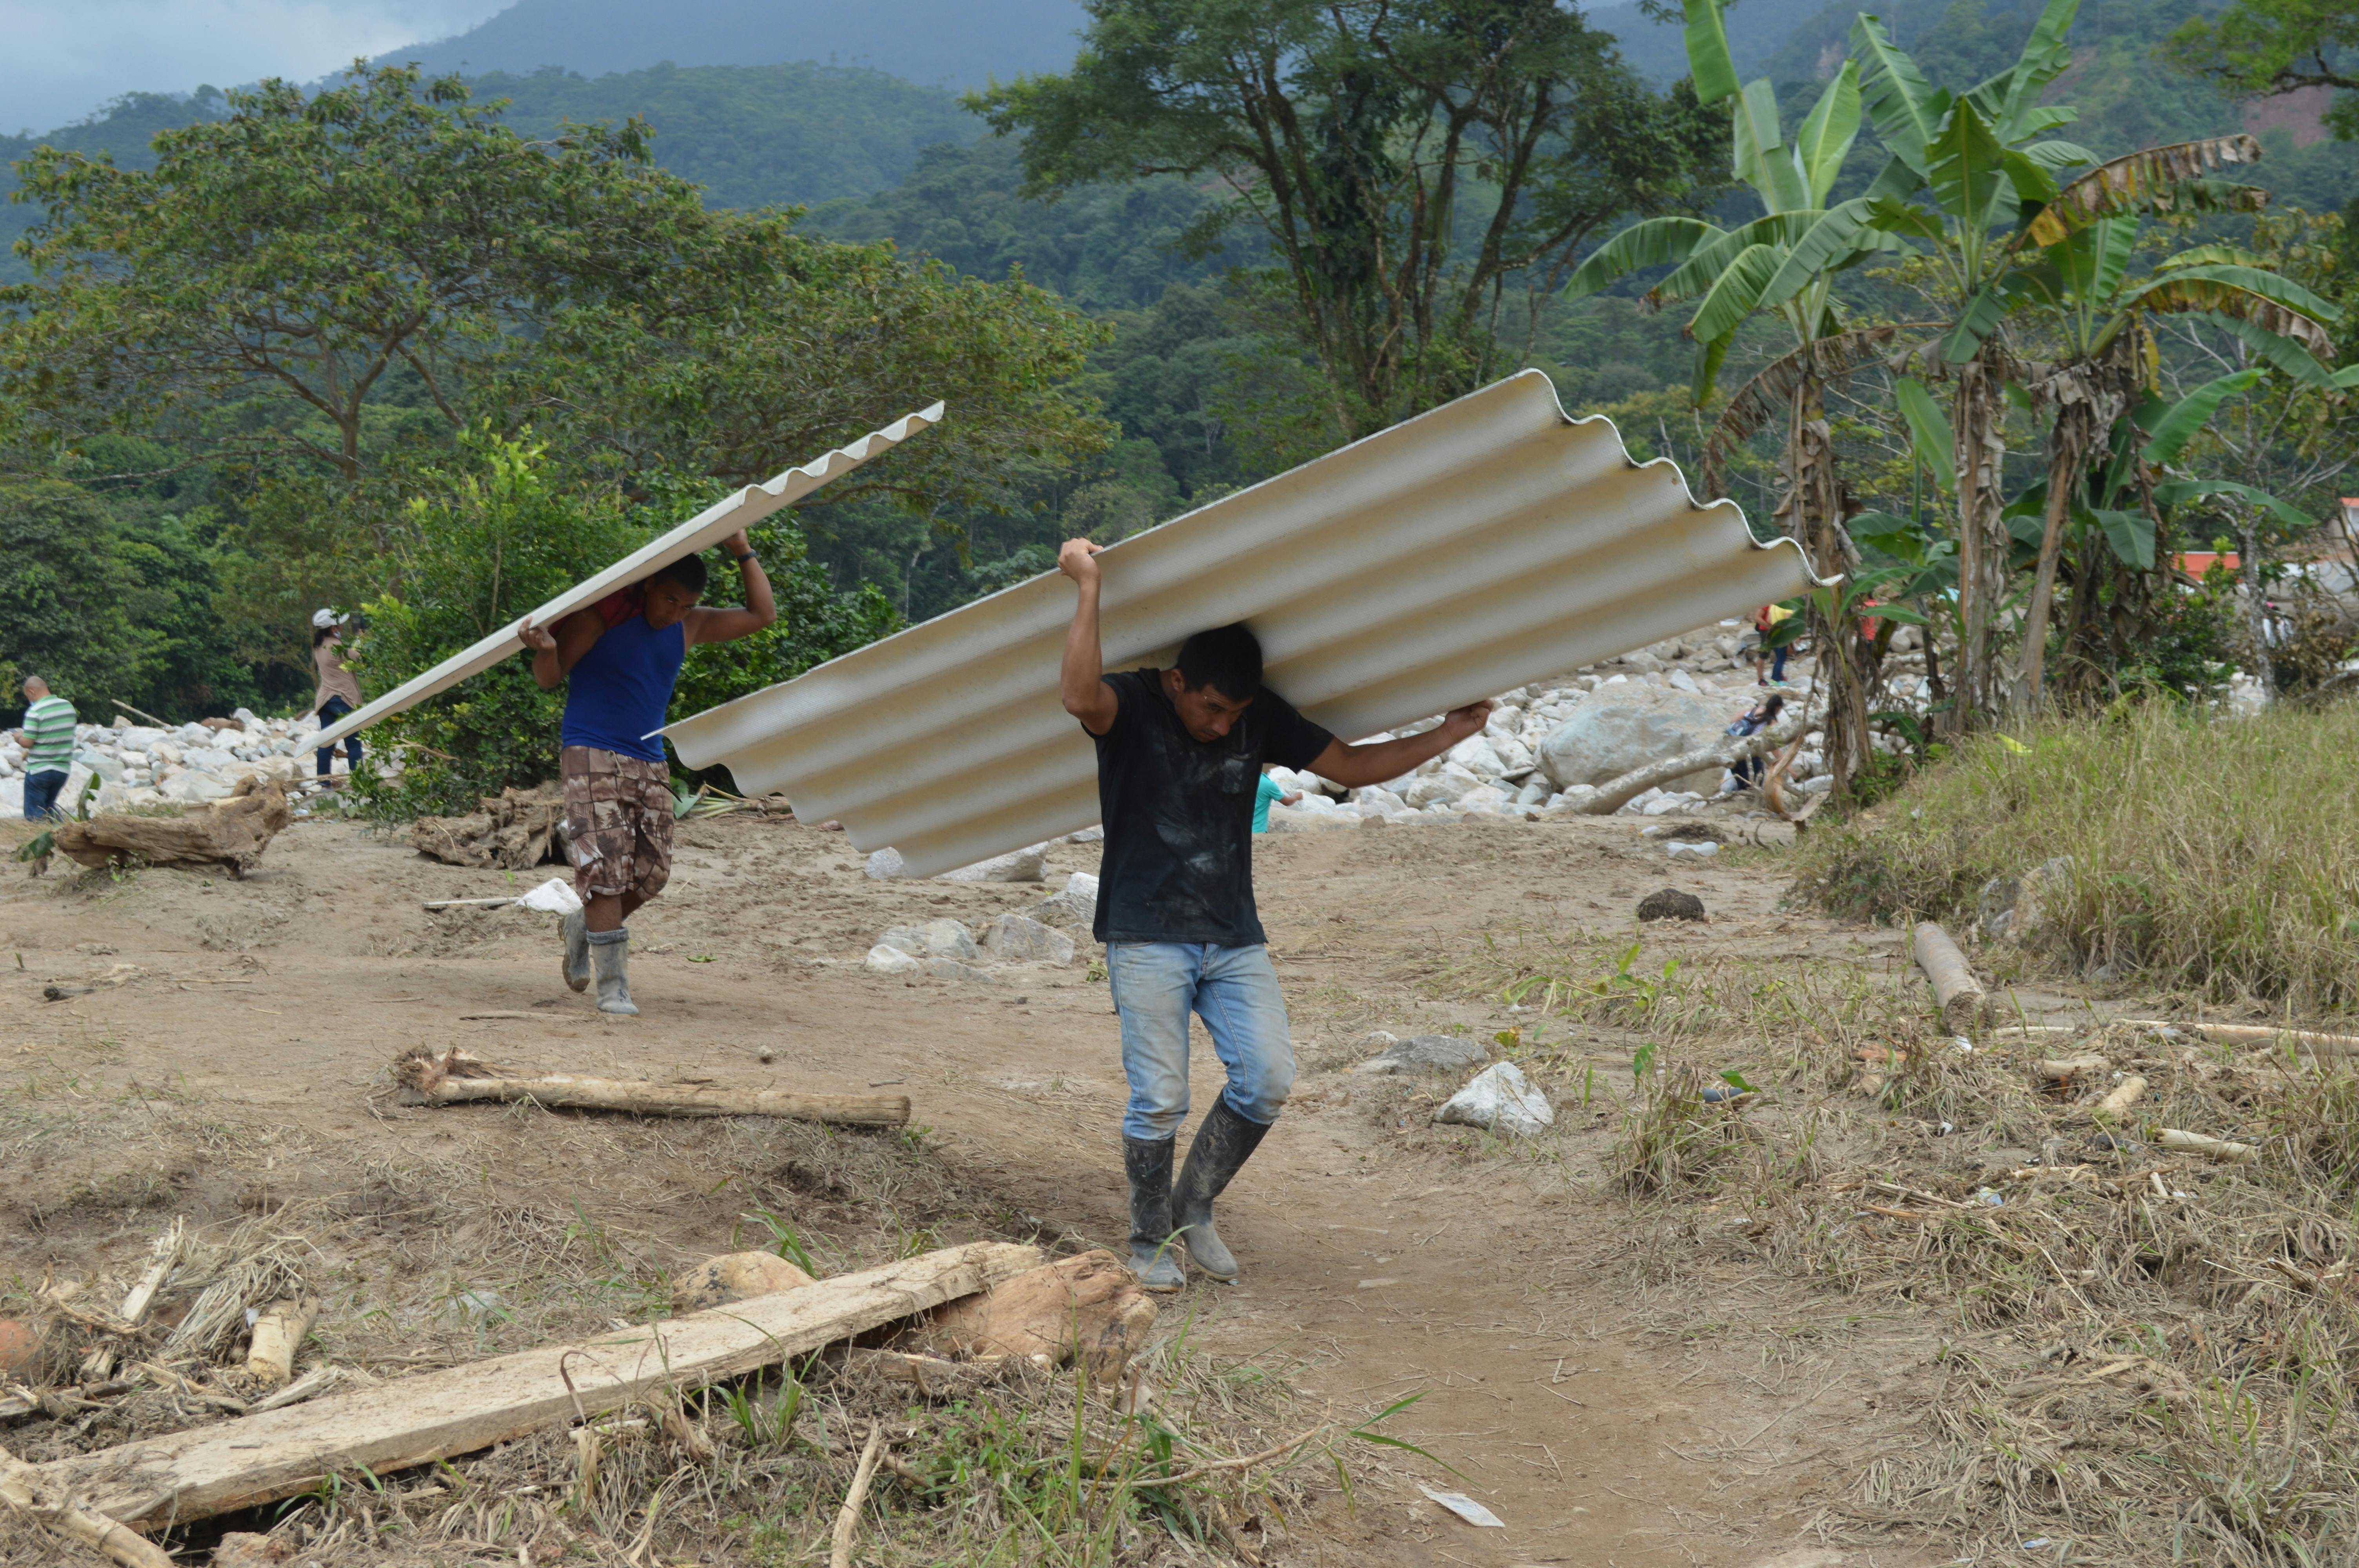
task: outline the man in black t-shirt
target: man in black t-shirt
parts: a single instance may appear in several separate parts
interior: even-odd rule
[[[1094,935],[1104,944],[1130,1094],[1123,1126],[1131,1201],[1130,1263],[1147,1290],[1179,1291],[1186,1281],[1170,1244],[1176,1234],[1197,1266],[1217,1281],[1234,1281],[1239,1269],[1213,1227],[1212,1206],[1280,1113],[1295,1071],[1282,996],[1266,948],[1252,890],[1252,818],[1262,764],[1279,763],[1351,787],[1390,781],[1484,729],[1491,703],[1453,709],[1434,730],[1378,743],[1346,745],[1263,687],[1260,643],[1242,623],[1195,633],[1181,647],[1175,669],[1102,673],[1097,546],[1079,538],[1061,546],[1059,568],[1078,582],[1079,600],[1061,662],[1061,700],[1096,741],[1104,838]],[[1190,1012],[1203,1018],[1228,1082],[1200,1126],[1175,1186],[1172,1172],[1177,1133],[1189,1109],[1188,1037]]]

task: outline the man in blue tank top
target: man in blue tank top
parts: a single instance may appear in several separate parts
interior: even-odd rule
[[[534,654],[533,675],[543,690],[568,686],[560,755],[568,836],[583,911],[566,916],[563,976],[572,990],[585,990],[595,974],[599,1011],[636,1015],[627,983],[627,917],[663,889],[670,870],[673,808],[660,730],[687,649],[695,643],[735,641],[774,623],[772,589],[743,531],[723,542],[743,574],[745,608],[700,608],[708,575],[701,557],[690,556],[659,568],[643,583],[540,629],[527,620],[518,633]]]

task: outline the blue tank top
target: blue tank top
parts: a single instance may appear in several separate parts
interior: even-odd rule
[[[672,691],[687,649],[684,621],[659,631],[650,627],[643,615],[636,614],[606,630],[568,673],[568,692],[560,743],[599,749],[657,762],[665,758],[661,739],[651,734],[665,724]]]

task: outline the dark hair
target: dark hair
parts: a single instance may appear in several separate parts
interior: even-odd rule
[[[1767,698],[1761,710],[1765,723],[1773,722],[1778,718],[1786,702],[1786,697],[1782,694],[1774,694]]]
[[[700,554],[690,554],[658,568],[646,581],[644,587],[650,589],[658,582],[669,581],[677,583],[701,596],[707,587],[708,572],[705,561]]]
[[[314,627],[313,632],[313,646],[315,650],[324,643],[328,639],[335,635],[342,630],[340,622],[324,627]]]
[[[1263,652],[1256,635],[1241,622],[1192,633],[1182,645],[1176,662],[1186,687],[1192,691],[1212,687],[1234,702],[1251,701],[1262,688]]]

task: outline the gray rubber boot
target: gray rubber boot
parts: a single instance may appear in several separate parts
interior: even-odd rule
[[[1268,1129],[1237,1114],[1223,1097],[1201,1124],[1173,1192],[1173,1223],[1179,1228],[1191,1261],[1217,1281],[1232,1283],[1239,1275],[1237,1264],[1213,1227],[1212,1204],[1256,1149]]]
[[[1125,1137],[1124,1143],[1131,1205],[1130,1266],[1145,1290],[1162,1293],[1184,1289],[1185,1277],[1171,1239],[1171,1180],[1175,1139],[1142,1140]]]
[[[597,986],[597,1010],[603,1013],[636,1016],[639,1011],[629,997],[627,975],[627,927],[622,927],[611,932],[588,932],[586,937]]]
[[[564,915],[561,924],[564,946],[561,971],[565,982],[571,990],[581,993],[588,989],[592,978],[592,971],[584,912],[577,910]]]

